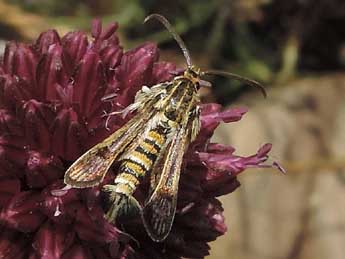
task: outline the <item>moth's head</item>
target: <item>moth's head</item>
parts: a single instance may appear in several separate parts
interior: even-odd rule
[[[200,78],[205,74],[201,71],[201,69],[193,65],[186,69],[184,73],[184,77],[192,82],[193,85],[195,85],[197,91],[201,87],[210,87],[212,86],[211,83]]]

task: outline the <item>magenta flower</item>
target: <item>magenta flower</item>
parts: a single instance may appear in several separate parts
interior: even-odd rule
[[[102,140],[126,122],[123,118],[115,116],[107,123],[111,130],[106,130],[104,113],[122,109],[132,102],[137,91],[144,85],[150,86],[170,79],[176,68],[172,63],[158,62],[158,49],[153,43],[146,43],[124,53],[115,34],[118,24],[112,24],[103,30],[99,21],[94,21],[92,29],[92,40],[83,32],[71,32],[61,37],[53,30],[41,34],[33,45],[11,42],[7,44],[0,67],[0,227],[0,258],[7,258],[159,258],[180,258],[185,257],[202,258],[209,253],[208,243],[226,232],[221,204],[215,197],[234,191],[239,185],[236,175],[249,167],[277,166],[265,164],[271,145],[264,145],[254,156],[246,157],[234,156],[234,149],[220,144],[209,144],[209,140],[219,123],[237,121],[246,113],[245,109],[222,110],[216,103],[202,106],[202,129],[197,139],[185,156],[186,165],[181,174],[177,213],[170,235],[163,243],[155,243],[147,235],[139,219],[126,222],[121,226],[113,225],[105,221],[101,188],[77,189],[65,190],[62,178],[68,166],[89,148]],[[145,200],[148,182],[144,182],[135,195]],[[112,182],[116,174],[115,166],[108,174],[104,183]]]

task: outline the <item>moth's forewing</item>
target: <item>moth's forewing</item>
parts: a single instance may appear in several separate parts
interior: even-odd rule
[[[164,163],[163,169],[160,175],[160,179],[152,195],[146,204],[142,213],[144,225],[150,237],[155,241],[159,242],[165,239],[169,233],[171,229],[176,209],[178,185],[180,173],[180,169],[182,164],[184,152],[180,151],[185,149],[187,141],[187,133],[185,128],[181,127],[176,133],[166,151],[166,159]],[[153,171],[150,173],[154,174],[157,172]],[[156,169],[160,167],[155,167]]]
[[[177,87],[181,82],[180,89],[185,89],[184,93],[181,94],[178,103],[184,107],[178,106],[178,114],[175,118],[179,118],[178,127],[174,129],[171,133],[164,149],[162,149],[160,155],[156,161],[151,172],[150,191],[150,197],[144,207],[142,214],[144,225],[150,237],[155,241],[160,242],[164,240],[170,232],[173,222],[176,210],[178,187],[182,163],[184,154],[190,142],[194,140],[199,131],[200,127],[199,111],[198,104],[200,101],[194,85],[189,82],[184,85],[185,81],[175,82]]]
[[[114,161],[124,150],[144,129],[148,120],[152,115],[153,111],[148,111],[141,113],[139,113],[129,121],[126,125],[119,129],[103,141],[89,150],[71,165],[69,169],[65,172],[64,183],[70,185],[75,188],[83,188],[95,186],[101,183],[105,175]]]

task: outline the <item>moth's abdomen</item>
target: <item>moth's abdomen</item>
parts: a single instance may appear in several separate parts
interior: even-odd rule
[[[116,192],[123,193],[130,195],[134,192],[136,188],[139,184],[141,179],[151,170],[166,140],[166,135],[160,126],[156,128],[150,130],[147,135],[139,144],[134,150],[126,154],[120,164],[119,173],[115,179],[116,188]]]

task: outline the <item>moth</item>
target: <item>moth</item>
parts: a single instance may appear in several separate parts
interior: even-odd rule
[[[184,155],[190,143],[195,140],[200,129],[200,99],[198,91],[201,87],[210,86],[210,83],[201,79],[204,75],[217,74],[230,77],[260,88],[265,92],[260,84],[254,81],[231,73],[220,71],[202,71],[193,65],[188,51],[183,41],[173,28],[166,18],[158,14],[151,14],[144,20],[156,19],[162,23],[175,39],[182,51],[186,60],[187,67],[183,73],[175,76],[172,80],[155,85],[150,88],[144,85],[136,95],[134,103],[122,110],[122,114],[137,113],[127,123],[100,143],[94,146],[72,164],[66,172],[64,179],[64,183],[75,188],[85,188],[99,185],[114,162],[119,163],[118,171],[113,184],[103,186],[103,190],[109,197],[110,207],[105,216],[107,220],[115,223],[117,219],[129,215],[140,214],[147,233],[153,241],[162,242],[168,235],[172,227],[176,210],[179,179]],[[132,195],[145,176],[150,176],[149,196],[143,206]],[[114,112],[109,115],[113,115],[120,112]]]

